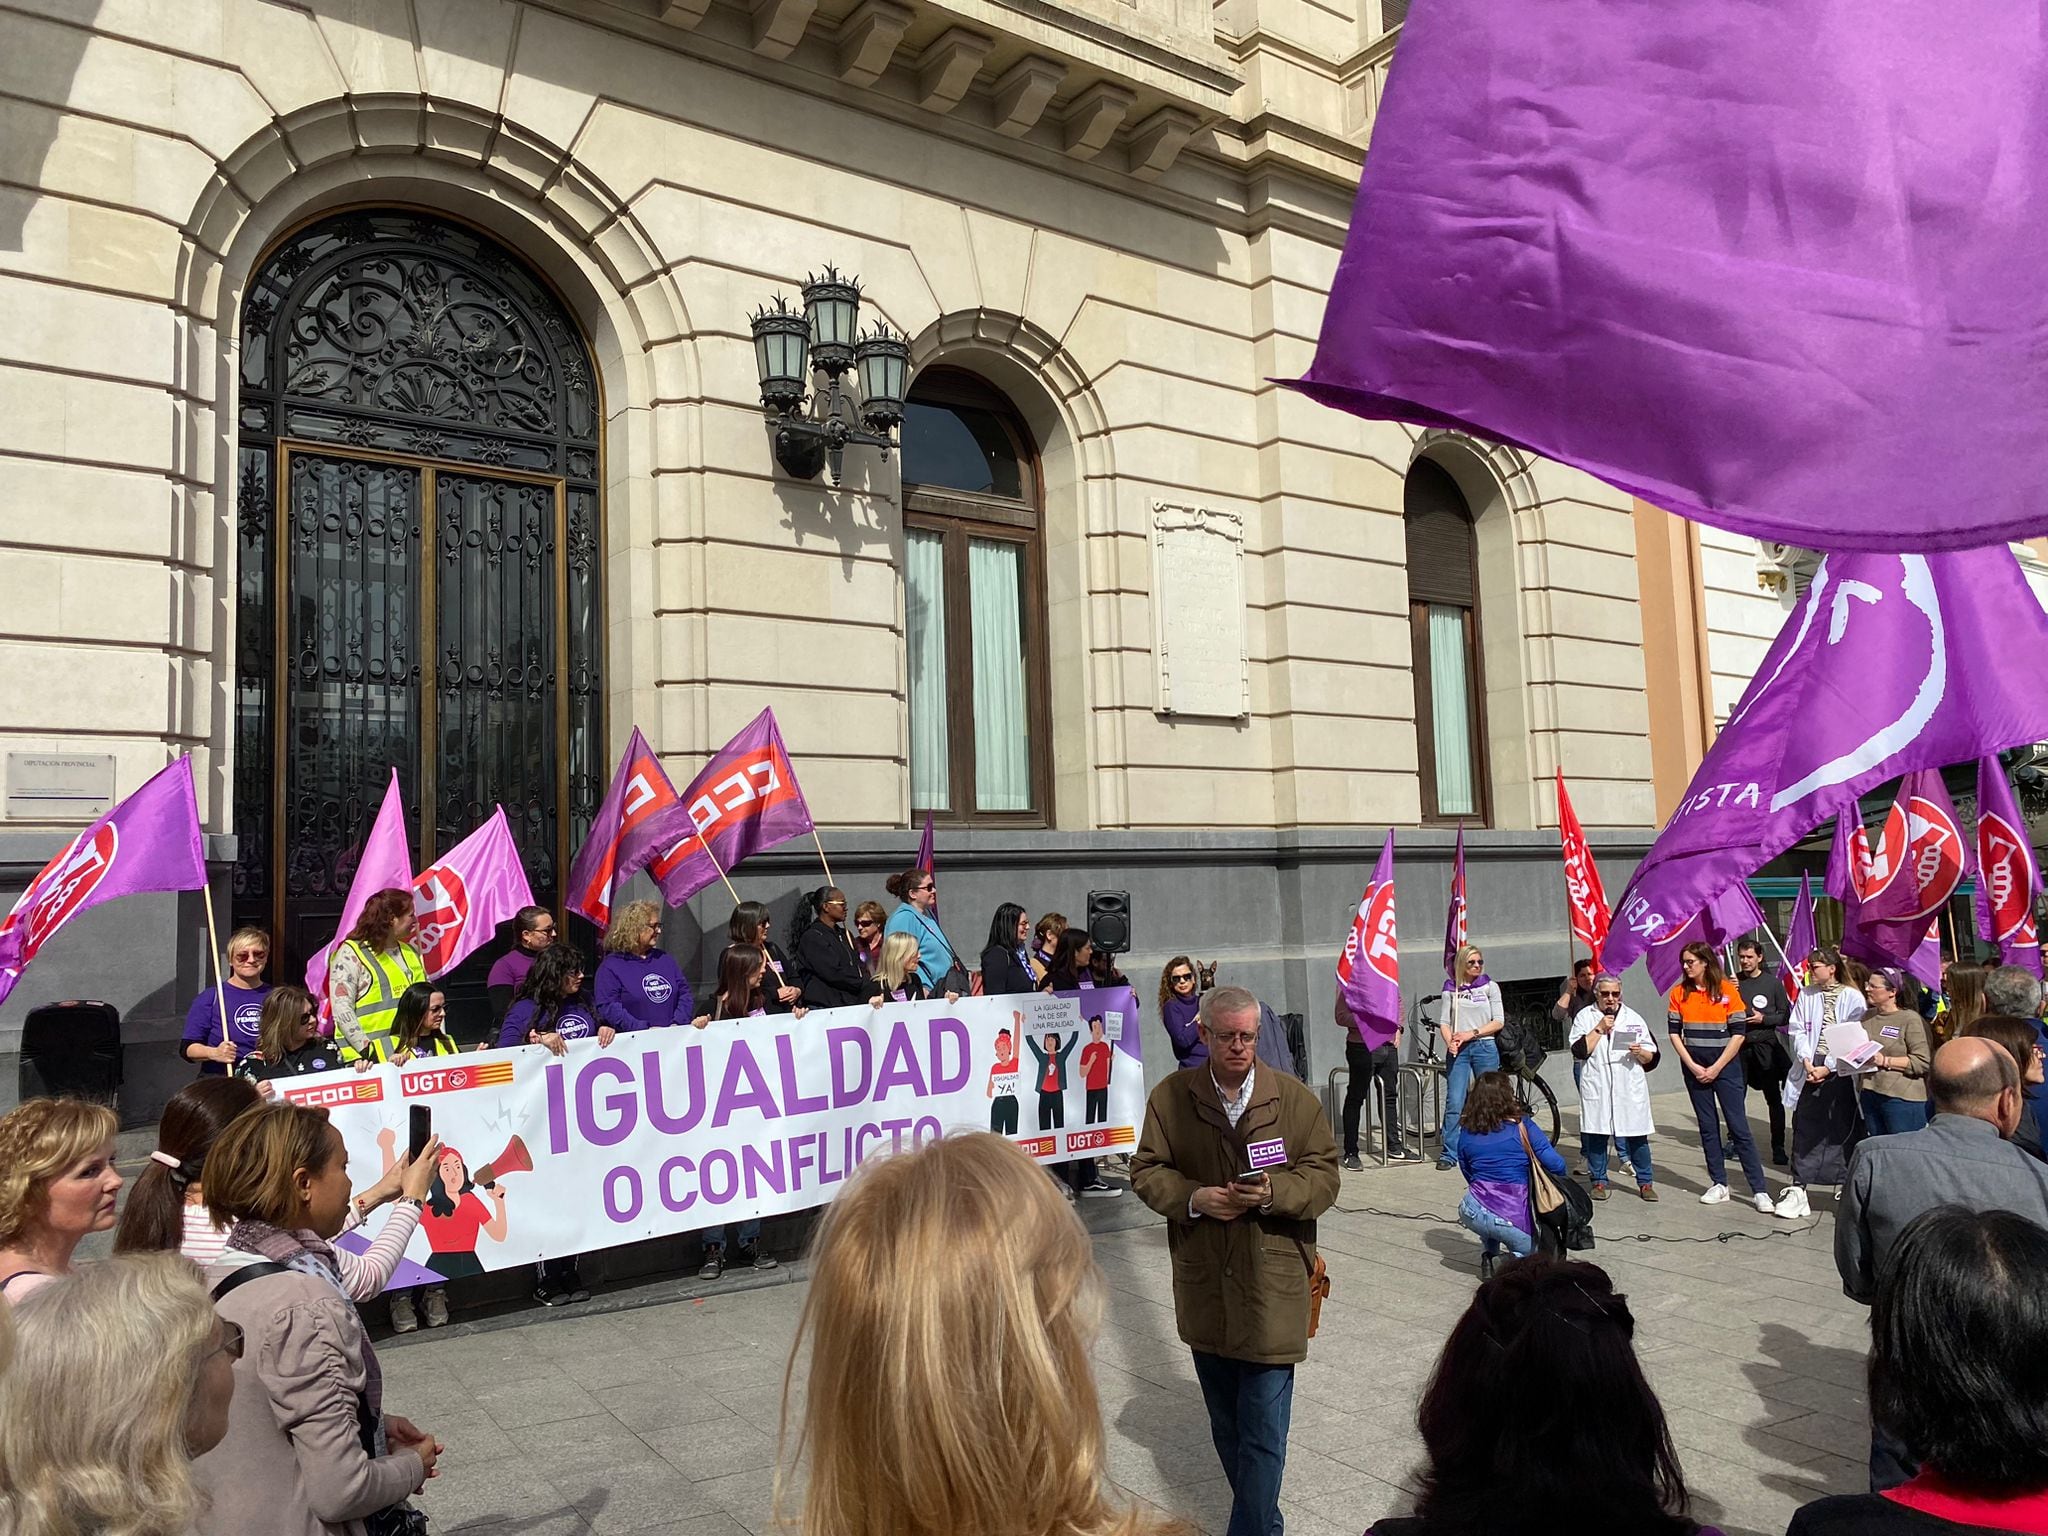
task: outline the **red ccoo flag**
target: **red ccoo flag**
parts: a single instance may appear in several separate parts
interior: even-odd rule
[[[1586,946],[1598,968],[1611,924],[1611,914],[1593,856],[1569,799],[1560,766],[1556,778],[1558,814],[1573,940]]]

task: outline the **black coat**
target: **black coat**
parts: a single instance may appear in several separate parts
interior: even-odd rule
[[[1019,959],[1015,949],[992,944],[982,953],[981,962],[984,995],[993,996],[1035,992],[1039,987],[1030,972]]]
[[[878,983],[862,974],[850,939],[843,928],[817,922],[806,928],[795,943],[805,1003],[810,1007],[827,1008],[842,1007],[873,999],[880,991]]]

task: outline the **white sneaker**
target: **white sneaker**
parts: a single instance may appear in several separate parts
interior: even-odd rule
[[[1775,1214],[1774,1204],[1766,1192],[1758,1192],[1753,1195],[1752,1202],[1756,1210],[1763,1214]]]
[[[1730,1193],[1728,1187],[1724,1184],[1717,1183],[1709,1187],[1699,1198],[1700,1203],[1710,1205],[1725,1203],[1730,1199]]]
[[[424,1316],[426,1326],[431,1329],[445,1326],[449,1321],[448,1301],[444,1287],[434,1286],[426,1289],[424,1293]]]
[[[1800,1219],[1811,1216],[1811,1207],[1805,1190],[1797,1185],[1786,1189],[1773,1209],[1775,1216],[1788,1219]]]
[[[392,1298],[390,1306],[391,1319],[394,1331],[401,1334],[416,1331],[419,1326],[413,1299],[409,1291],[402,1291]]]

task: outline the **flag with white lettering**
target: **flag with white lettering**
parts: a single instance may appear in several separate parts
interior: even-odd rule
[[[1675,929],[1651,943],[1645,955],[1646,967],[1655,986],[1664,991],[1676,985],[1682,974],[1683,949],[1696,941],[1721,950],[1734,940],[1765,926],[1763,914],[1745,884],[1731,887],[1706,908]]]
[[[416,928],[413,940],[430,978],[446,974],[493,937],[498,926],[534,902],[502,805],[486,823],[440,857],[413,882]]]
[[[204,888],[207,877],[190,757],[181,756],[73,839],[66,848],[39,871],[0,924],[0,1001],[6,998],[42,947],[63,925],[80,912],[121,896]]]
[[[1401,1019],[1396,903],[1393,870],[1394,832],[1390,829],[1338,960],[1336,970],[1339,992],[1367,1047],[1374,1048],[1398,1038]]]
[[[1559,827],[1574,942],[1586,945],[1598,969],[1612,918],[1597,869],[1582,828],[1568,796],[1560,766],[1556,776]]]
[[[670,905],[679,905],[754,854],[814,829],[771,710],[766,709],[725,745],[672,806],[655,817],[647,829],[653,854],[642,857]],[[622,873],[639,867],[639,863],[621,860]]]
[[[1995,756],[1980,757],[1977,768],[1977,822],[1975,842],[1979,872],[1975,900],[1979,937],[1998,946],[2001,964],[2021,966],[2041,977],[2043,962],[2034,906],[2042,883],[2023,817],[2018,809],[2005,770]]]
[[[570,871],[567,906],[602,928],[609,923],[613,897],[618,881],[645,863],[660,847],[651,830],[656,816],[678,804],[679,798],[670,778],[636,726],[604,799]]]
[[[1893,778],[2048,738],[2048,691],[2040,688],[2027,658],[2048,653],[2048,617],[2008,548],[1996,546],[1938,554],[1830,555],[1791,614],[1619,902],[1604,955],[1609,970],[1620,971],[1684,916],[1708,905],[1832,816],[1853,811],[1858,797]]]

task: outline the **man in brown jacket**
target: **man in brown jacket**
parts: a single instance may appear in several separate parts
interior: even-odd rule
[[[1210,1059],[1161,1081],[1149,1097],[1143,1132],[1130,1164],[1132,1185],[1144,1202],[1167,1219],[1179,1335],[1190,1347],[1211,1420],[1213,1439],[1234,1496],[1226,1536],[1277,1536],[1295,1364],[1307,1356],[1310,1278],[1315,1264],[1315,1219],[1333,1203],[1339,1190],[1338,1148],[1318,1099],[1298,1079],[1256,1066],[1260,1003],[1245,989],[1222,986],[1203,995],[1198,1022]]]

